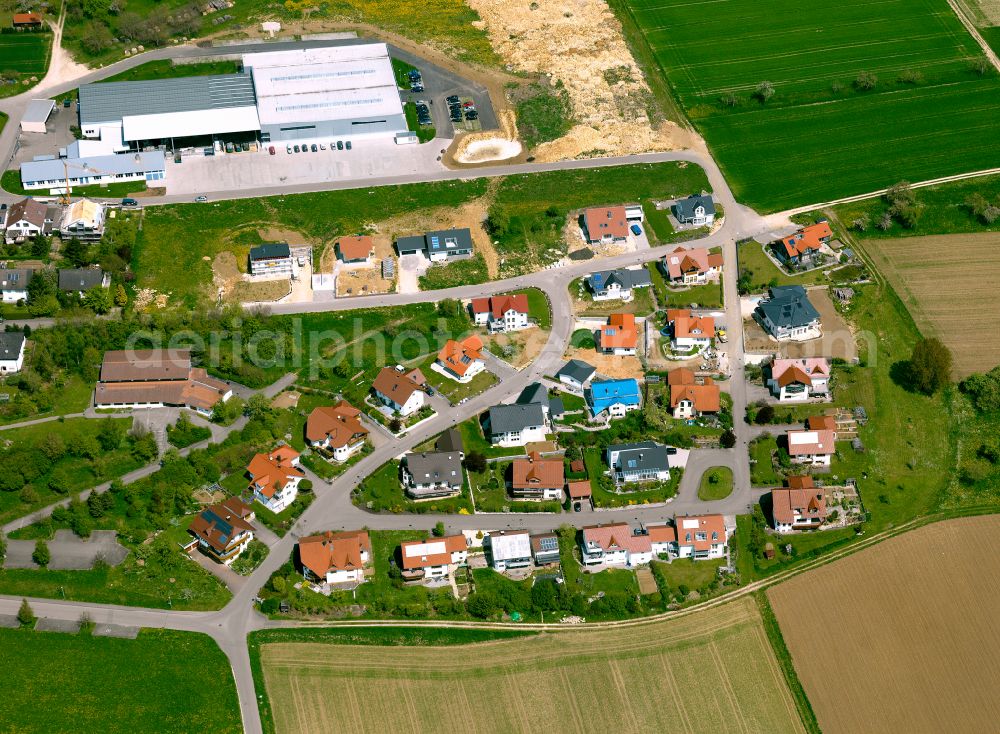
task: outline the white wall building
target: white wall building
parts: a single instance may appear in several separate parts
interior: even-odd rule
[[[484,542],[491,567],[498,572],[503,572],[509,569],[529,567],[533,561],[529,532],[525,531],[508,531],[506,532],[495,532],[488,535]]]

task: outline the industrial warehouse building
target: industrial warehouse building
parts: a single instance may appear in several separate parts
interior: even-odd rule
[[[264,143],[376,137],[393,138],[407,126],[388,51],[385,43],[364,43],[351,45],[244,54],[242,73],[129,82],[94,83],[79,87],[80,128],[85,138],[102,140],[109,145],[139,149],[151,145],[163,145],[172,149],[212,145],[216,140],[235,141],[259,140]]]
[[[71,186],[99,185],[135,181],[144,181],[151,187],[161,186],[165,175],[165,159],[162,150],[144,152],[93,156],[85,158],[54,158],[25,162],[20,165],[21,184],[26,190],[55,189],[64,189],[67,183]]]

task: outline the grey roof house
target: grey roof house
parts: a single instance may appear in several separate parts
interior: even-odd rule
[[[684,199],[677,200],[673,206],[674,217],[681,223],[700,226],[713,223],[716,210],[711,195],[692,195]]]
[[[589,364],[581,360],[575,359],[570,359],[555,375],[562,383],[581,390],[592,378],[596,372],[596,368]]]
[[[606,455],[607,461],[616,482],[622,483],[661,480],[665,481],[670,479],[668,450],[666,446],[651,441],[608,446]]]
[[[562,400],[557,397],[550,397],[548,390],[545,386],[537,382],[528,385],[522,391],[515,402],[520,405],[526,405],[537,403],[541,405],[545,414],[546,418],[555,417],[562,415],[564,411]]]
[[[422,499],[452,495],[461,491],[464,481],[462,458],[459,452],[437,451],[433,452],[410,453],[405,456],[402,463],[402,472],[403,482],[408,494],[416,499]]]
[[[801,286],[777,286],[770,289],[769,298],[761,301],[755,311],[756,318],[766,330],[778,340],[807,338],[820,327],[820,315],[808,298],[806,290]]]
[[[437,262],[455,257],[472,255],[473,249],[473,244],[471,232],[468,228],[442,230],[429,232],[423,235],[401,237],[396,240],[397,251],[400,256],[411,254],[421,254],[433,261]]]
[[[110,275],[99,268],[79,268],[77,269],[58,269],[58,290],[71,292],[73,291],[84,292],[96,287],[110,287]]]
[[[651,286],[651,280],[649,272],[644,268],[634,270],[623,268],[594,272],[586,280],[588,288],[593,294],[595,299],[630,298],[632,289]]]
[[[464,448],[461,433],[455,428],[450,428],[439,436],[435,444],[435,450],[443,452],[458,452],[464,456]]]

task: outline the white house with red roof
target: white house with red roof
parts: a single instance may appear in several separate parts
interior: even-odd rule
[[[667,309],[667,321],[672,331],[672,347],[675,351],[683,352],[695,349],[704,349],[710,346],[711,342],[715,335],[715,324],[713,316],[696,316],[688,309]]]
[[[830,467],[831,459],[836,450],[835,444],[836,434],[834,430],[824,429],[822,430],[791,430],[786,433],[789,455],[792,463],[818,467]]]
[[[767,385],[771,392],[781,402],[803,402],[811,398],[821,398],[829,395],[829,384],[831,373],[831,364],[829,359],[821,358],[777,359],[772,362]]]
[[[675,251],[671,252],[661,260],[661,268],[672,283],[688,285],[703,284],[711,280],[716,280],[722,272],[723,264],[723,257],[721,253],[714,253],[705,248],[696,248],[686,249],[679,246]]]
[[[406,370],[400,366],[395,367],[384,367],[375,378],[372,387],[372,392],[376,399],[403,417],[410,415],[420,410],[425,405],[426,379],[419,369]]]
[[[691,558],[695,560],[725,558],[728,541],[735,529],[727,525],[722,514],[675,517],[673,532],[674,536],[670,553],[677,558]]]
[[[453,570],[467,561],[468,555],[468,542],[463,534],[448,536],[418,541],[403,542],[400,546],[401,573],[405,580],[446,578]]]
[[[788,487],[776,488],[771,490],[772,506],[772,514],[775,531],[784,534],[800,530],[816,529],[826,521],[828,514],[824,490],[816,487],[811,475],[789,477],[787,481]]]
[[[472,334],[461,341],[449,340],[440,351],[435,362],[431,364],[432,369],[449,378],[463,384],[470,382],[474,377],[485,370],[485,364],[482,353],[483,343],[479,336]]]
[[[279,513],[291,504],[297,496],[297,487],[305,475],[299,464],[300,454],[289,446],[283,445],[268,453],[259,453],[254,456],[247,468],[247,472],[251,479],[248,489],[253,493],[254,498],[274,513]]]
[[[533,326],[529,320],[529,308],[527,295],[522,293],[501,295],[472,299],[471,308],[473,319],[476,325],[486,328],[491,333],[518,331]]]
[[[832,237],[832,231],[829,224],[825,219],[798,230],[793,234],[774,243],[774,249],[778,256],[787,263],[794,265],[803,265],[811,263],[815,257]]]
[[[372,564],[372,547],[368,533],[362,529],[357,531],[329,532],[300,538],[298,543],[299,559],[306,580],[349,588],[353,588],[366,581],[366,569],[370,569]]]
[[[583,563],[587,566],[595,565],[633,567],[649,563],[655,556],[651,536],[640,529],[635,531],[625,523],[584,527],[581,531],[580,545]]]

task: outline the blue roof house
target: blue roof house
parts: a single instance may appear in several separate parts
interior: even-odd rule
[[[610,419],[623,417],[627,412],[641,408],[641,399],[638,382],[633,378],[627,379],[599,381],[592,382],[587,394],[588,403],[593,417],[605,415]]]

